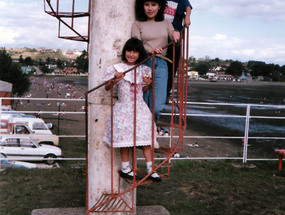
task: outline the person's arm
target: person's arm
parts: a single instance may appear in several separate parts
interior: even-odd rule
[[[116,78],[113,80],[113,85],[115,85],[124,78],[124,74],[120,72],[116,72],[114,77]],[[109,81],[105,86],[105,90],[108,91],[112,88],[111,87],[112,81]]]
[[[190,20],[191,12],[192,10],[190,6],[187,6],[186,9],[186,14],[184,20],[184,25],[187,27],[189,27],[191,23],[191,18]]]
[[[178,42],[180,38],[180,32],[174,29],[173,25],[169,21],[165,20],[166,26],[167,24],[167,29],[169,38],[171,38],[174,42]]]

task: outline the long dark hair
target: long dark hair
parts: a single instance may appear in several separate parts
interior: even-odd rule
[[[148,57],[148,55],[144,47],[142,42],[139,39],[132,37],[126,42],[123,48],[122,55],[122,60],[125,62],[127,62],[127,60],[125,56],[127,50],[128,51],[135,51],[139,53],[139,57],[136,63],[140,63]]]
[[[155,21],[163,21],[164,19],[164,11],[167,4],[167,1],[165,0],[136,0],[135,8],[135,12],[136,20],[139,21],[147,21],[147,17],[144,10],[144,3],[148,1],[153,2],[155,2],[159,4],[160,8],[155,18]]]

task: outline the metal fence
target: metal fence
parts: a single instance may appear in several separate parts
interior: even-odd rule
[[[221,156],[217,157],[201,156],[178,158],[176,159],[183,159],[198,160],[205,159],[228,160],[242,160],[244,164],[248,161],[277,160],[273,149],[268,154],[274,155],[271,157],[257,157],[249,156],[248,150],[250,145],[249,146],[249,141],[252,140],[281,141],[279,147],[285,147],[284,141],[285,139],[285,124],[283,120],[285,120],[285,105],[270,105],[258,104],[236,103],[218,103],[196,102],[186,102],[189,106],[193,105],[212,106],[227,106],[231,108],[236,107],[245,109],[244,114],[210,113],[211,114],[204,113],[200,114],[194,113],[187,113],[187,117],[192,118],[223,118],[235,120],[238,119],[243,119],[244,125],[243,132],[239,135],[235,136],[227,135],[220,136],[216,135],[208,136],[204,135],[200,136],[195,136],[191,135],[187,136],[184,136],[184,140],[199,139],[214,139],[235,140],[239,140],[243,147],[242,156],[233,157],[231,156]],[[274,130],[266,132],[273,136],[264,136],[263,132],[261,136],[250,135],[251,121],[255,119],[274,120],[279,120],[281,121],[280,126],[281,124],[278,134],[281,136],[276,136],[277,132],[276,134]],[[258,115],[259,111],[255,111],[257,113],[252,113],[257,109],[262,110],[263,115]],[[188,130],[196,126],[188,123],[187,126]],[[258,124],[264,127],[264,125],[266,122]],[[166,116],[171,114],[169,113],[163,113]],[[255,126],[255,129],[258,130],[259,128]],[[224,127],[227,126],[225,122]],[[174,138],[178,138],[175,135]]]
[[[239,142],[243,142],[241,156],[233,156],[229,155],[221,156],[187,156],[175,158],[171,158],[171,160],[240,160],[244,163],[248,161],[278,160],[273,151],[268,152],[270,155],[258,157],[250,156],[248,151],[249,147],[249,141],[254,140],[276,141],[280,141],[279,147],[285,147],[285,123],[281,120],[285,120],[285,105],[270,105],[258,104],[236,103],[218,103],[196,102],[187,102],[189,112],[186,117],[206,120],[212,118],[222,118],[227,120],[232,120],[243,119],[244,127],[240,135],[198,135],[184,135],[184,146],[188,141],[195,140],[208,139],[217,140],[221,139],[226,140],[239,140]],[[63,111],[60,107],[59,102],[84,102],[86,99],[71,99],[37,98],[0,98],[0,105],[2,104],[2,100],[6,99],[28,101],[51,101],[57,104],[57,110],[48,110],[50,111],[43,110],[39,111],[35,110],[16,111],[17,113],[34,114],[40,113],[38,114],[48,115],[48,114],[60,116],[62,114],[69,114],[70,116],[83,115],[81,119],[85,119],[85,111]],[[276,136],[274,130],[272,131],[270,136],[264,136],[264,134],[255,136],[250,135],[251,121],[256,120],[271,120],[275,121],[280,119],[281,123],[277,123],[279,128],[278,133],[282,135]],[[226,107],[230,107],[230,109],[238,108],[240,113],[237,113],[228,114],[221,110],[216,113],[191,113],[191,106]],[[67,135],[59,135],[60,138],[84,138],[85,134],[75,134]],[[86,160],[82,157],[80,158],[60,158],[56,160]],[[195,129],[195,123],[191,123],[187,125],[187,130]],[[162,116],[166,117],[171,115],[171,113],[163,112]],[[171,137],[161,136],[157,138],[161,139],[167,139]],[[259,111],[253,111],[255,110],[262,110],[263,115],[259,115]],[[174,133],[172,138],[178,138]],[[164,159],[158,157],[155,159],[159,160]],[[139,160],[143,160],[145,158],[136,158]],[[27,160],[25,159],[16,159],[18,160]],[[245,109],[242,112],[240,109]],[[10,160],[16,160],[14,159],[7,159]],[[1,111],[0,116],[1,118]]]

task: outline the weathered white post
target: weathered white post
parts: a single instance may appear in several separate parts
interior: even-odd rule
[[[90,36],[89,51],[89,90],[102,83],[101,79],[105,68],[110,65],[119,61],[122,48],[125,42],[130,36],[131,25],[135,18],[134,13],[134,8],[135,0],[110,0],[106,1],[100,0],[91,0]],[[103,87],[90,94],[88,108],[89,106],[89,129],[88,133],[89,137],[88,160],[88,201],[89,209],[95,205],[103,193],[111,193],[111,158],[110,149],[103,141],[103,136],[107,119],[110,115],[110,93],[105,91]],[[119,151],[115,149],[114,173],[114,192],[118,192],[118,187],[119,177],[117,173],[121,166]],[[127,200],[131,203],[130,192]],[[128,188],[126,184],[121,189]]]

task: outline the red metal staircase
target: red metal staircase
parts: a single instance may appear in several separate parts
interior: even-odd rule
[[[172,108],[170,123],[164,123],[163,126],[170,128],[170,137],[169,146],[162,146],[157,150],[154,149],[154,140],[152,148],[153,157],[153,170],[151,173],[147,174],[140,180],[132,179],[133,180],[124,179],[129,185],[129,189],[122,191],[118,188],[116,194],[114,191],[114,174],[119,174],[113,170],[114,148],[111,146],[111,189],[110,193],[103,193],[98,202],[93,206],[88,205],[88,200],[87,203],[87,214],[94,212],[134,212],[134,189],[141,185],[152,183],[153,182],[147,178],[155,171],[156,171],[163,166],[167,165],[167,173],[161,175],[164,180],[169,179],[170,169],[170,158],[172,158],[176,152],[184,149],[184,132],[186,129],[186,112],[188,76],[187,78],[188,65],[189,33],[189,29],[184,29],[181,34],[181,58],[179,64],[176,84],[173,83],[171,102]],[[102,87],[110,81],[112,82],[112,79],[90,90],[85,94],[86,106],[88,105],[88,95]],[[133,153],[133,169],[134,173],[140,173],[136,169],[136,158],[137,150],[134,146]],[[132,202],[130,206],[125,200],[123,195],[129,192],[132,192]],[[165,156],[160,163],[154,162],[154,157],[155,153],[159,153]],[[113,89],[111,89],[111,112],[112,114],[113,102]],[[88,149],[88,123],[86,123],[87,132],[86,133],[86,144]],[[178,140],[174,142],[174,134],[178,136]],[[88,108],[86,108],[86,121],[88,118]],[[135,69],[135,67],[123,72],[126,73]],[[154,59],[154,54],[147,59],[152,58]],[[171,42],[168,46],[172,45],[176,45]],[[175,64],[175,58],[171,61]],[[88,165],[88,153],[86,161]],[[88,168],[87,170],[87,179],[88,181]],[[122,180],[120,176],[118,180]],[[88,195],[88,188],[87,190],[87,197]],[[175,50],[174,46],[172,50]]]
[[[90,0],[81,0],[79,4],[82,5],[82,1],[85,1],[86,5],[86,11],[77,11],[76,7],[80,5],[76,4],[75,0],[71,0],[72,2],[72,6],[70,10],[66,11],[63,11],[59,8],[63,7],[67,7],[60,2],[60,0],[45,0],[44,3],[44,11],[48,14],[54,17],[59,20],[58,29],[58,36],[59,38],[71,40],[85,42],[89,43],[89,33],[90,11]],[[85,19],[87,27],[86,32],[82,33],[76,25],[76,21],[80,18],[82,22],[84,18]],[[64,36],[62,31],[65,31],[69,32],[69,36],[66,35]],[[62,24],[67,28],[68,29],[62,29]]]

